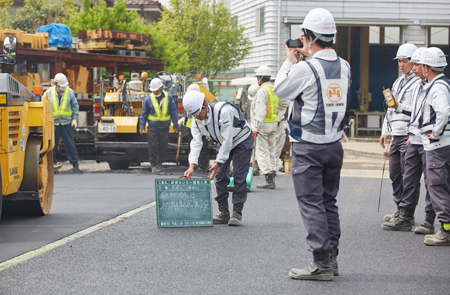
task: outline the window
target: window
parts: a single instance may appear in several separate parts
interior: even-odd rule
[[[387,44],[399,44],[400,42],[400,27],[385,27],[384,30],[384,43]]]
[[[295,39],[303,35],[303,33],[299,25],[300,24],[294,24],[290,25],[290,32],[289,37],[291,39]]]
[[[437,45],[449,45],[449,28],[443,27],[430,27],[430,35],[429,33],[430,39],[430,44]]]
[[[264,14],[264,7],[259,7],[261,8],[256,9],[256,16],[255,31],[256,35],[259,35],[264,34],[264,19],[265,21]]]
[[[232,16],[231,21],[231,27],[235,29],[238,27],[238,16]]]
[[[400,27],[388,27],[370,26],[369,29],[369,43],[372,44],[400,44],[400,34],[401,30]]]
[[[369,29],[369,43],[372,44],[380,44],[380,27],[376,26],[370,26]]]

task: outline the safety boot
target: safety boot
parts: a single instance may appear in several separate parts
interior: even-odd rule
[[[275,182],[274,180],[275,176],[273,172],[269,172],[269,173],[264,175],[265,177],[265,182],[257,185],[257,188],[264,189],[275,189],[276,187]]]
[[[219,201],[218,202],[219,214],[215,215],[213,218],[213,224],[227,224],[230,219],[230,216],[228,203],[228,199],[224,199]]]
[[[331,251],[330,255],[330,259],[332,266],[334,276],[339,276],[339,270],[338,266],[337,257],[339,253],[339,248],[338,250],[337,246],[334,246]]]
[[[400,209],[400,215],[396,218],[391,218],[391,220],[382,224],[382,228],[385,230],[392,231],[410,231],[412,228],[411,221],[412,215],[414,211],[413,209],[401,208]]]
[[[433,235],[429,235],[425,236],[424,244],[431,246],[450,246],[450,230],[445,230],[442,224],[440,229],[437,233]]]
[[[415,228],[414,232],[417,234],[426,234],[424,235],[430,234],[434,234],[435,229],[434,227],[434,223],[436,216],[436,214],[432,211],[427,211],[425,214],[425,219],[424,221],[419,227]]]
[[[228,224],[230,226],[238,226],[242,225],[242,211],[244,204],[242,203],[237,203],[239,204],[234,204],[233,209],[233,213],[231,218],[229,219]]]
[[[78,169],[79,171],[79,162],[77,162],[73,164],[73,169]]]
[[[388,214],[384,215],[384,220],[388,222],[393,218],[397,218],[400,214],[400,208],[398,207],[396,212],[393,214]]]
[[[313,252],[314,260],[307,268],[303,269],[291,269],[289,272],[289,276],[294,279],[307,280],[311,280],[328,281],[334,279],[333,269],[330,256],[330,250],[325,252]]]

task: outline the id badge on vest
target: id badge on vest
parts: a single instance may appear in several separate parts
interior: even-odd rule
[[[341,79],[320,79],[322,94],[323,103],[324,109],[326,113],[337,112],[345,112],[347,105],[348,82],[348,78],[343,78]]]

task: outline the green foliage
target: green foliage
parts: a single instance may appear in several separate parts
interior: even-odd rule
[[[189,57],[190,69],[201,73],[205,76],[214,76],[219,72],[230,70],[238,66],[240,62],[249,54],[252,47],[250,40],[243,35],[244,28],[241,26],[233,25],[233,19],[229,11],[222,2],[211,4],[201,0],[170,0],[170,7],[163,12],[161,21],[158,24],[164,33],[165,38],[169,38],[170,42],[175,42],[175,46],[186,46]]]
[[[35,33],[39,27],[53,23],[61,23],[70,20],[71,17],[76,14],[77,9],[74,5],[72,0],[25,0],[25,5],[17,10],[16,15],[12,20],[10,27],[14,29],[20,29],[30,33]]]
[[[13,4],[13,0],[0,0],[0,30],[3,29],[5,29],[9,27],[9,23],[12,17],[9,13],[11,11],[11,7]]]
[[[113,8],[107,7],[105,1],[101,1],[101,5],[96,5],[91,9],[91,0],[83,0],[83,12],[79,13],[68,21],[66,23],[70,29],[73,36],[77,36],[79,30],[89,30],[102,28],[103,29],[109,29],[119,31],[138,33],[144,33],[147,27],[143,19],[139,19],[138,15],[136,11],[126,11],[126,0],[119,0]]]

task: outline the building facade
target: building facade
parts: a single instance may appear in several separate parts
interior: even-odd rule
[[[308,12],[315,8],[325,8],[333,14],[337,25],[337,33],[334,47],[340,56],[348,61],[352,68],[352,92],[354,99],[351,105],[355,108],[363,107],[363,111],[383,111],[383,87],[390,88],[399,74],[397,64],[393,59],[399,46],[404,43],[412,43],[419,47],[435,46],[441,48],[445,54],[450,55],[450,0],[415,0],[405,1],[399,0],[385,1],[356,0],[352,1],[332,1],[328,0],[316,1],[284,0],[273,1],[257,0],[228,0],[228,7],[238,23],[245,28],[244,34],[249,37],[253,44],[253,49],[248,58],[242,61],[239,67],[221,76],[234,78],[254,75],[254,69],[264,64],[272,68],[274,76],[285,59],[285,51],[283,45],[288,38],[295,39],[301,34],[299,26]],[[450,66],[446,70],[446,75],[450,78]]]

